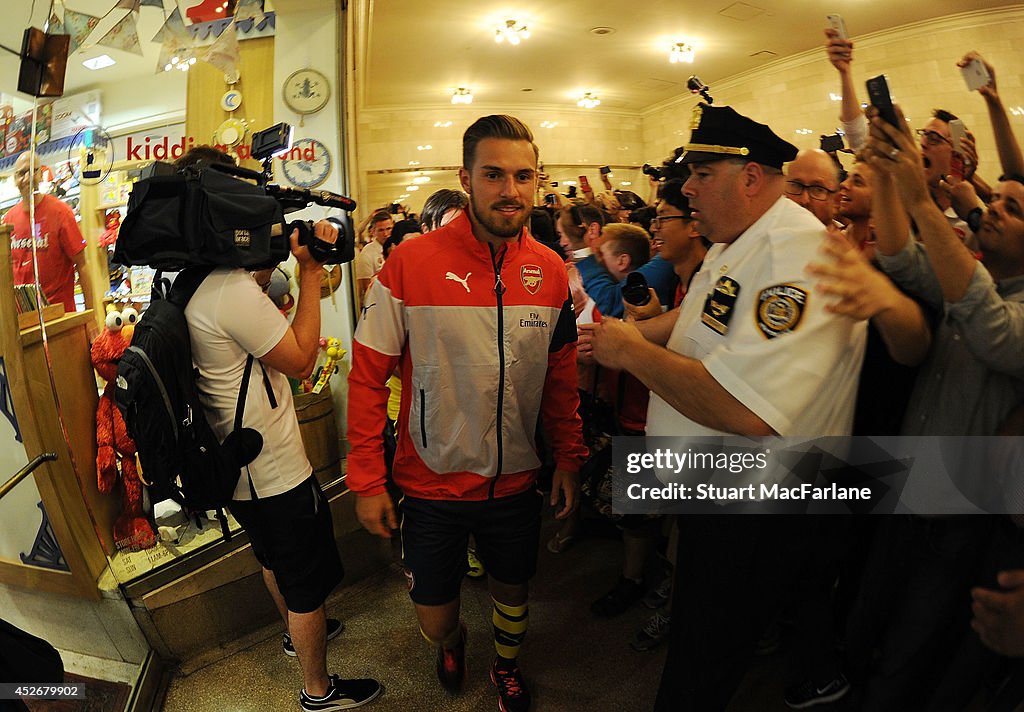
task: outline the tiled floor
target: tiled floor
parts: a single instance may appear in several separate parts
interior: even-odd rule
[[[616,540],[593,537],[557,556],[542,549],[538,573],[531,586],[529,633],[520,660],[534,697],[533,712],[579,710],[617,712],[651,709],[663,663],[663,649],[638,654],[627,647],[632,633],[652,613],[639,605],[614,620],[597,620],[589,612],[589,602],[612,584],[618,575],[620,545]],[[497,697],[487,675],[494,652],[491,630],[491,603],[484,583],[467,579],[463,587],[463,616],[469,627],[469,678],[465,691],[455,698],[442,691],[434,675],[432,651],[420,636],[400,568],[393,566],[338,592],[328,601],[328,613],[346,620],[346,630],[328,646],[329,668],[347,677],[374,676],[386,686],[384,695],[366,709],[382,712],[438,711],[455,712],[497,709]],[[298,710],[297,696],[301,681],[297,661],[281,653],[280,626],[265,629],[261,641],[234,655],[172,682],[164,707],[165,712]]]

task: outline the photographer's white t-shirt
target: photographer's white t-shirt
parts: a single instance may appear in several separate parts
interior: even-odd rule
[[[222,441],[233,429],[238,395],[248,353],[259,359],[275,347],[290,328],[286,319],[245,270],[232,268],[217,268],[199,286],[185,311],[191,340],[193,360],[200,374],[196,384],[209,422],[216,436]],[[241,474],[233,499],[251,500],[247,469],[258,497],[262,498],[284,493],[307,479],[312,471],[301,440],[288,378],[277,370],[264,365],[278,405],[273,409],[264,385],[261,364],[257,359],[252,368],[242,426],[258,430],[264,441],[261,453]]]

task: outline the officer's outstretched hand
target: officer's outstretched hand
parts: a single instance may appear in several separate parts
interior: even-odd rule
[[[357,496],[355,507],[357,518],[366,530],[375,535],[388,539],[392,538],[392,530],[397,529],[398,523],[393,503],[389,494],[385,492],[377,495],[369,496]]]
[[[550,503],[552,507],[557,507],[560,499],[564,500],[564,506],[555,514],[555,518],[560,520],[568,517],[578,508],[580,484],[578,473],[572,473],[562,470],[557,470],[553,473]]]
[[[611,369],[626,370],[636,356],[635,349],[646,343],[646,339],[633,323],[606,316],[599,324],[580,326],[581,336],[578,348],[584,353],[584,341],[581,333],[586,329],[591,332],[587,345],[593,357],[599,364]]]

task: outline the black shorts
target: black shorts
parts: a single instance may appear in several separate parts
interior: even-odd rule
[[[477,555],[491,577],[504,584],[517,585],[526,583],[535,574],[540,534],[542,494],[532,489],[520,494],[491,500],[477,501],[428,500],[406,496],[399,503],[403,563],[409,580],[410,596],[415,603],[423,605],[443,605],[458,598],[463,577],[468,567],[466,552],[470,533],[474,536]]]
[[[315,478],[311,477],[301,484],[282,494],[250,501],[232,501],[228,508],[249,536],[255,556],[264,567],[272,571],[289,611],[297,613],[309,613],[319,608],[343,577],[344,571],[334,537],[332,518],[328,502]]]

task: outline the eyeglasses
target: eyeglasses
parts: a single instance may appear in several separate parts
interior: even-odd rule
[[[838,191],[832,190],[820,185],[806,185],[796,181],[786,181],[785,192],[789,195],[797,196],[802,195],[804,191],[807,191],[810,197],[815,200],[822,201],[826,200],[832,194]]]
[[[679,215],[671,215],[667,216],[660,216],[656,217],[651,220],[651,228],[661,229],[665,221],[674,220],[676,219],[685,220],[689,218],[687,216]]]
[[[943,143],[952,145],[951,141],[943,136],[939,133],[933,130],[923,129],[916,129],[915,134],[920,137],[924,138],[926,143],[930,146],[937,146]]]

